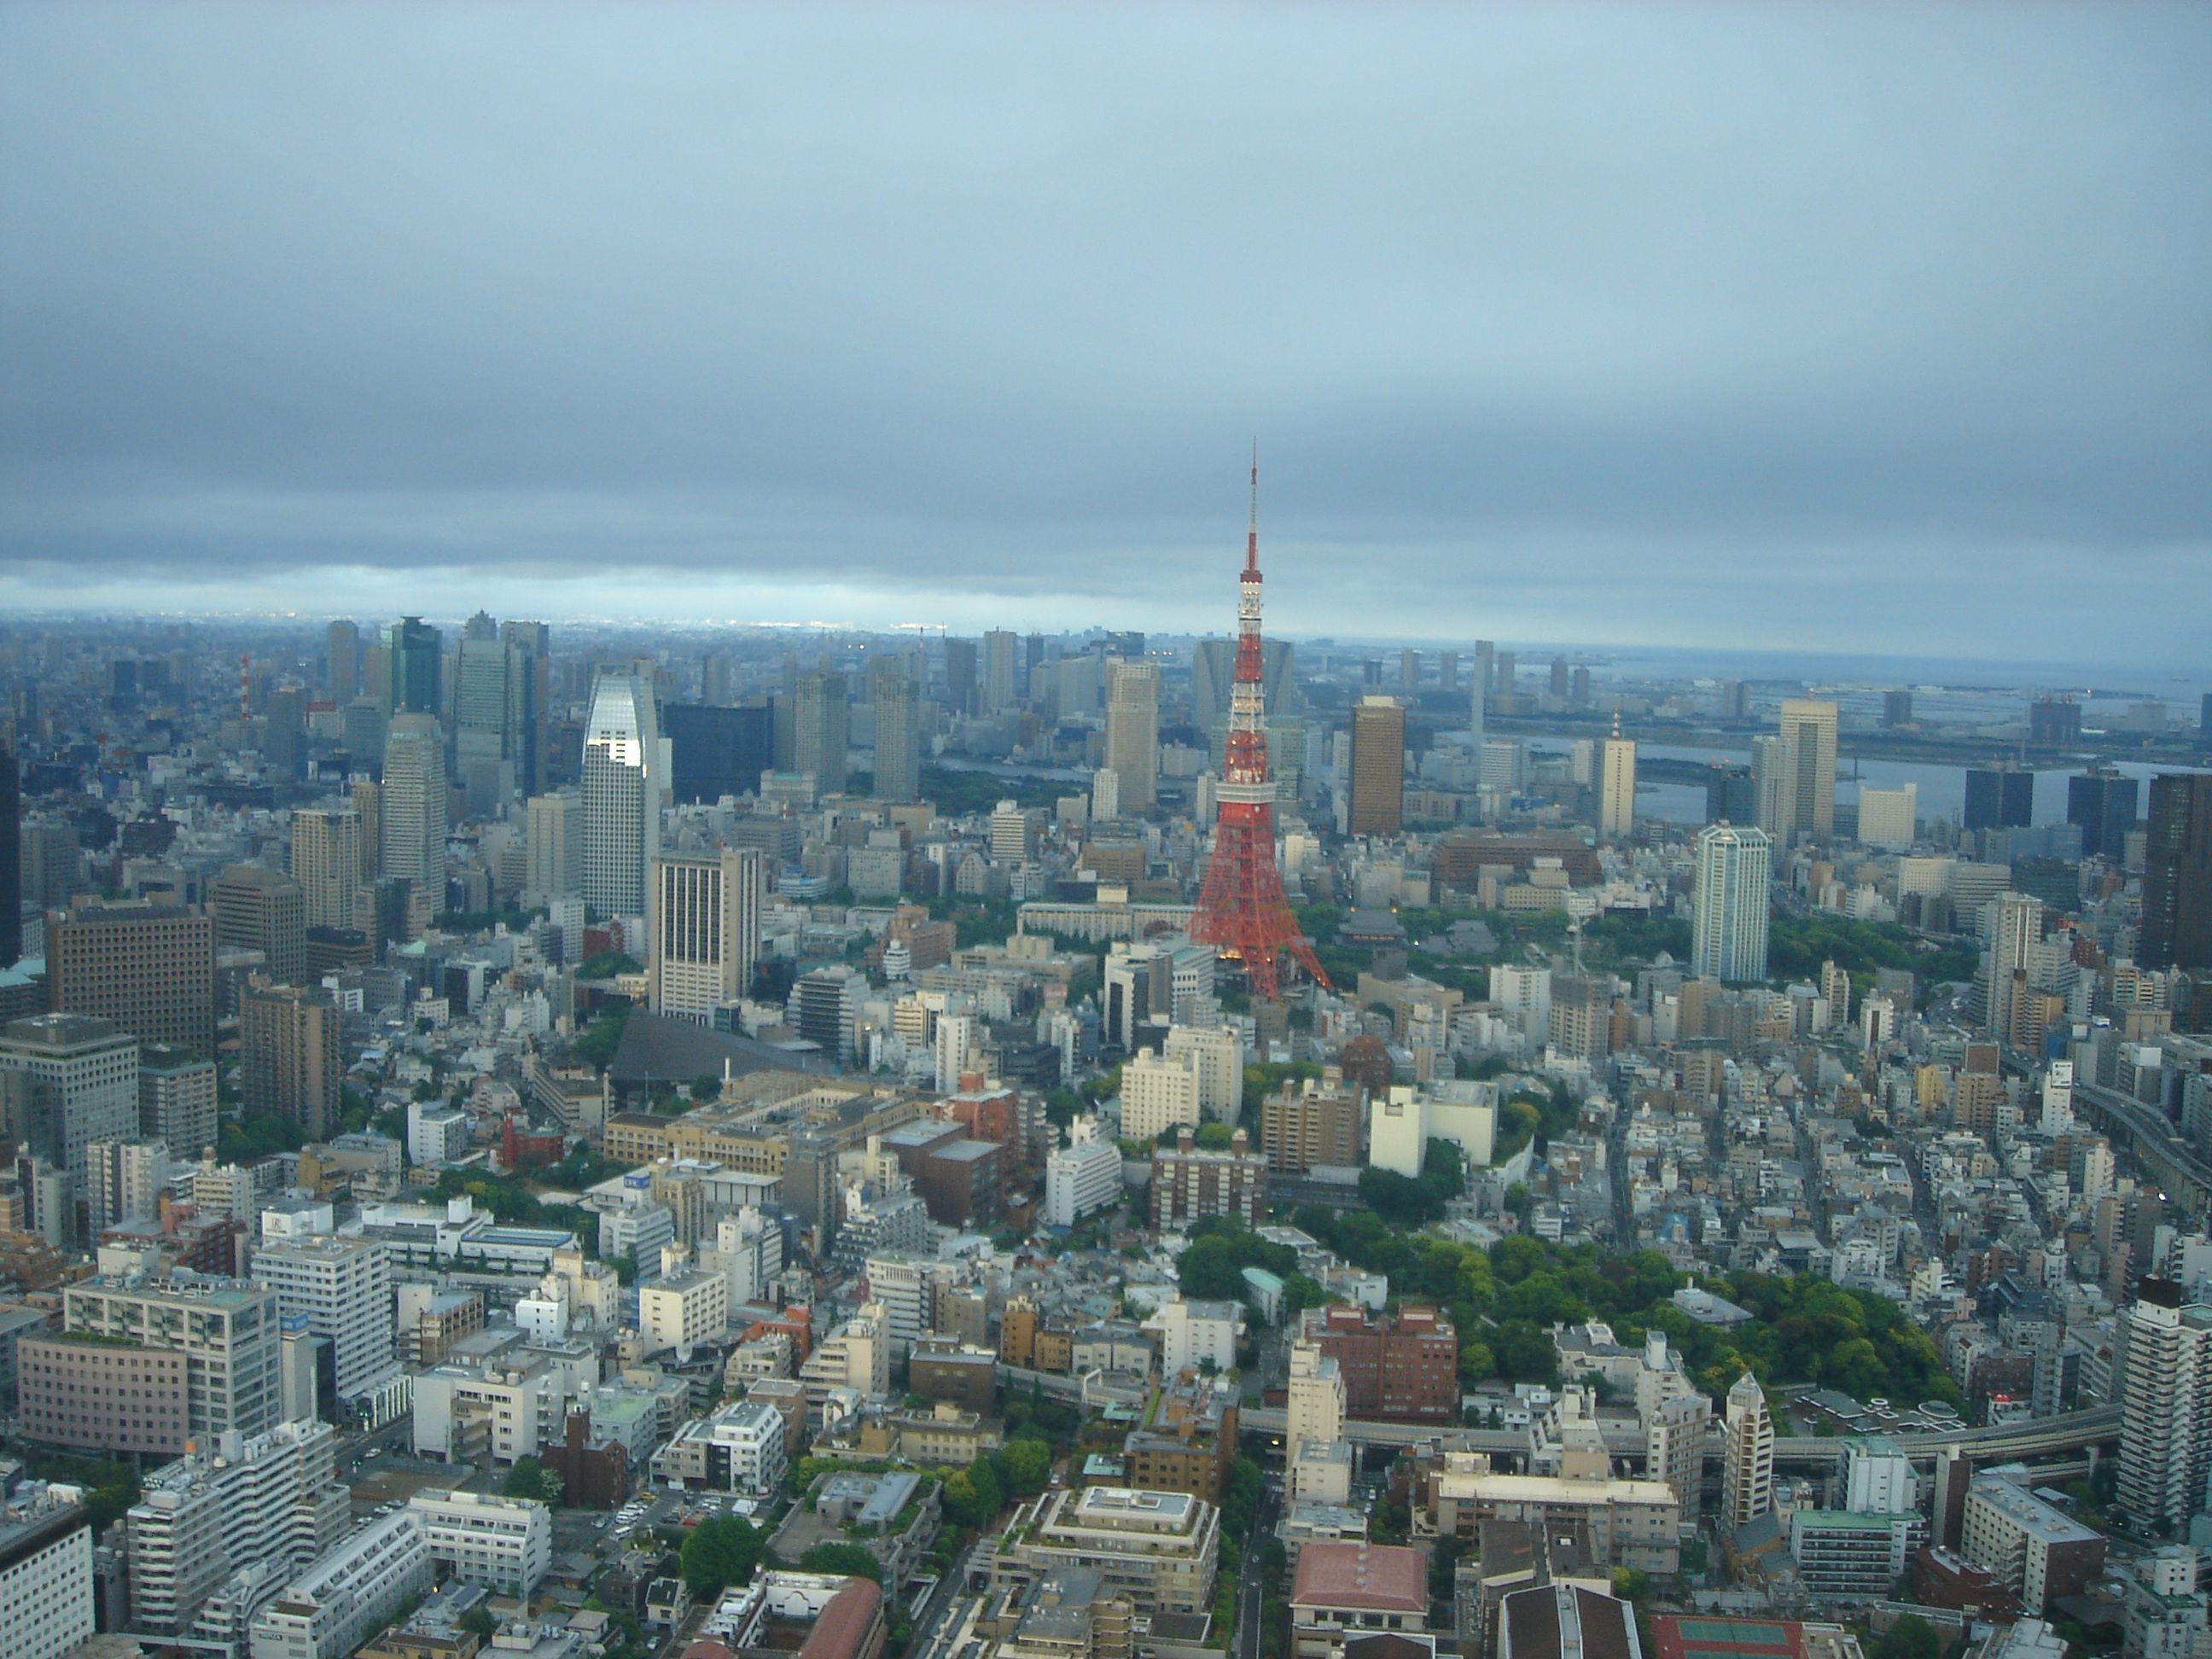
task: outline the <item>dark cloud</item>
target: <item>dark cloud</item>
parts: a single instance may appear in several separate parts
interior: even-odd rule
[[[1513,8],[27,7],[0,12],[0,348],[6,356],[7,603],[256,598],[293,606],[554,578],[574,605],[641,609],[701,585],[752,615],[817,600],[1077,625],[1107,613],[1200,627],[1238,535],[1240,447],[1261,434],[1279,615],[1345,629],[2013,652],[2102,626],[2193,652],[2207,563],[2212,18],[2195,8]]]

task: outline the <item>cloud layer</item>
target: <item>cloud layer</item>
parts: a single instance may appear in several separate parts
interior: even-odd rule
[[[1273,615],[1286,629],[2078,655],[2087,629],[2183,661],[2200,653],[2208,575],[2212,15],[2154,8],[617,8],[18,6],[0,21],[0,345],[6,376],[3,604],[416,605],[529,584],[571,611],[1209,626],[1241,538],[1242,447],[1261,436]]]

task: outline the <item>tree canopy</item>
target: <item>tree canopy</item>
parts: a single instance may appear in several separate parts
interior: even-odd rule
[[[680,1557],[684,1577],[693,1595],[702,1601],[712,1601],[728,1587],[749,1582],[765,1547],[766,1535],[744,1516],[714,1516],[701,1522],[684,1540]],[[842,1546],[857,1550],[872,1564],[873,1558],[858,1546]]]

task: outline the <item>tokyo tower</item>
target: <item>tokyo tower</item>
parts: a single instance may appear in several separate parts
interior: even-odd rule
[[[1255,446],[1251,472],[1251,514],[1245,566],[1240,579],[1234,678],[1224,777],[1217,788],[1218,819],[1208,871],[1188,930],[1194,941],[1215,945],[1221,956],[1242,962],[1255,999],[1270,1002],[1279,1000],[1279,954],[1287,950],[1322,986],[1330,983],[1289,908],[1278,870],[1273,820],[1274,787],[1270,781],[1265,726],[1261,619],[1262,577],[1257,562]]]

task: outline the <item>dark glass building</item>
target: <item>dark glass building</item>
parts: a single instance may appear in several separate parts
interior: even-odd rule
[[[2100,856],[2116,863],[2123,857],[2127,833],[2135,827],[2138,814],[2139,787],[2137,781],[2109,768],[2097,767],[2069,780],[2067,821],[2081,828],[2083,856]]]
[[[667,704],[660,709],[661,727],[672,744],[672,787],[677,802],[712,803],[726,795],[744,795],[757,793],[761,774],[773,766],[773,711],[768,707],[719,707],[708,705]]]
[[[2032,824],[2033,818],[2034,773],[2002,767],[1969,768],[1965,774],[1964,826],[1965,830],[2023,828]]]
[[[2151,780],[2138,959],[2148,968],[2212,969],[2212,775],[2169,775]]]

